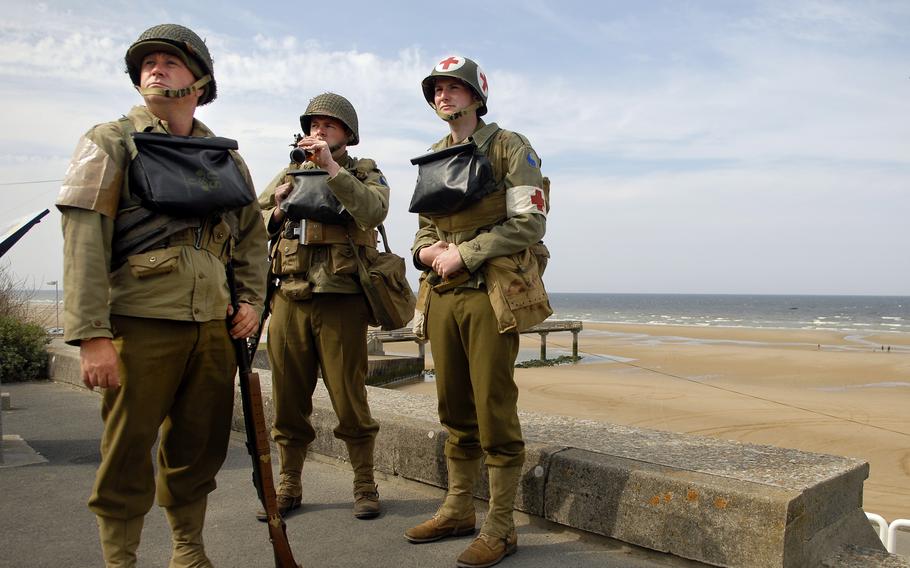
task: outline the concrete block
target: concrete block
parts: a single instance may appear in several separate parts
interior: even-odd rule
[[[526,460],[524,465],[519,488],[516,497],[515,508],[529,514],[544,517],[546,497],[549,483],[553,457],[567,448],[528,441],[526,445]],[[488,499],[489,493],[485,482],[483,488],[483,498]]]
[[[2,392],[0,395],[0,409],[5,410],[11,410],[12,406],[11,405],[11,399],[10,394],[6,392]]]
[[[377,437],[376,454],[377,467],[382,471],[443,488],[447,487],[447,474],[444,448],[447,433],[440,425],[418,418],[390,414],[384,411],[379,411],[374,413],[380,424],[380,431]]]

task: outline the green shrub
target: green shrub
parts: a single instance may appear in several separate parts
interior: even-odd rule
[[[4,383],[29,380],[41,377],[45,374],[47,362],[47,355],[46,346],[50,340],[45,330],[39,325],[23,322],[7,316],[0,316],[0,382]]]

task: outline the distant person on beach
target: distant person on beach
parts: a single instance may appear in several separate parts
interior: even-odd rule
[[[487,113],[488,78],[475,61],[452,55],[440,61],[422,82],[424,98],[449,128],[449,134],[432,146],[432,152],[414,160],[421,167],[410,211],[421,214],[412,252],[415,266],[422,270],[414,332],[430,340],[436,371],[439,417],[448,432],[445,447],[449,490],[442,505],[431,519],[406,531],[405,537],[414,544],[475,533],[473,490],[483,460],[488,469],[490,508],[478,535],[456,560],[459,567],[491,566],[517,550],[517,540],[512,510],[526,453],[517,411],[518,390],[513,377],[521,330],[542,321],[552,313],[540,276],[539,262],[530,250],[545,234],[547,206],[539,158],[525,137],[480,120]],[[461,186],[458,180],[475,167],[480,172],[473,185]],[[463,166],[453,169],[448,161],[454,154]],[[452,189],[462,193],[453,200]]]
[[[317,370],[321,372],[339,423],[333,434],[346,444],[353,472],[353,515],[360,519],[376,518],[380,513],[379,495],[374,479],[374,443],[379,427],[369,409],[365,384],[368,367],[367,329],[371,314],[358,278],[356,254],[368,265],[377,259],[377,228],[388,214],[389,186],[374,160],[351,157],[347,148],[359,143],[358,116],[352,104],[342,95],[326,93],[313,97],[300,119],[304,137],[297,142],[296,162],[282,169],[259,198],[272,246],[272,271],[280,281],[274,294],[268,330],[268,351],[272,373],[275,419],[272,435],[279,449],[280,477],[277,500],[281,516],[301,506],[301,474],[308,447],[317,435],[311,423],[313,393],[317,384]],[[315,174],[303,176],[290,175],[295,171]],[[265,511],[259,511],[258,519],[266,521]],[[309,199],[318,194],[326,199]]]
[[[79,141],[58,197],[64,239],[65,341],[80,346],[82,378],[86,386],[103,390],[101,458],[88,508],[96,514],[105,565],[135,567],[144,518],[156,496],[170,524],[173,543],[171,566],[211,567],[201,540],[208,494],[215,489],[215,477],[227,454],[237,365],[231,338],[247,338],[256,331],[265,289],[266,234],[249,173],[232,140],[218,138],[193,116],[197,108],[217,98],[213,62],[205,42],[190,29],[168,23],[149,28],[128,48],[125,59],[130,80],[145,102],[119,120],[93,126]],[[240,304],[237,313],[231,308],[226,273],[226,263],[233,263]],[[166,157],[189,153],[197,158],[181,163]],[[155,475],[150,452],[157,438],[159,442]],[[205,147],[205,159],[186,149]]]

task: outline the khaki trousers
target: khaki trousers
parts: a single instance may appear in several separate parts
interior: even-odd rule
[[[514,363],[518,353],[519,337],[517,333],[499,334],[496,318],[485,289],[458,288],[441,294],[431,292],[426,324],[435,366],[439,417],[449,434],[445,446],[446,457],[468,461],[485,455],[485,463],[490,466],[505,467],[521,465],[525,457],[524,443],[517,411],[518,389],[514,381]]]
[[[111,320],[114,331],[114,344],[121,358],[121,387],[103,392],[102,414],[104,429],[101,446],[102,459],[88,507],[97,515],[118,519],[129,519],[143,515],[149,510],[156,493],[160,507],[177,507],[198,501],[215,489],[215,477],[226,456],[232,414],[236,360],[224,319],[201,323],[113,315]],[[150,450],[158,438],[157,478],[153,470]]]
[[[289,446],[308,446],[316,437],[310,418],[313,410],[312,398],[317,382],[317,369],[320,370],[339,422],[334,431],[335,437],[353,445],[372,443],[380,426],[371,417],[365,385],[367,370],[367,354],[366,335],[369,313],[365,298],[359,294],[315,294],[310,300],[292,301],[279,289],[274,296],[268,334],[268,349],[272,374],[275,417],[272,435],[276,443]]]

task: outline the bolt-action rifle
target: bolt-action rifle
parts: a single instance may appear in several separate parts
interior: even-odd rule
[[[272,474],[270,448],[266,430],[259,376],[252,370],[251,363],[252,355],[258,346],[260,330],[256,332],[251,348],[246,339],[232,339],[234,346],[239,371],[241,395],[248,451],[252,459],[253,465],[252,479],[259,498],[267,515],[269,536],[273,548],[276,568],[302,568],[294,559],[287,537],[285,523],[278,511],[275,488]],[[232,264],[227,265],[227,277],[234,314],[238,313],[239,305]],[[270,277],[265,305],[267,310],[274,287],[273,278]],[[267,316],[265,310],[259,327]]]

